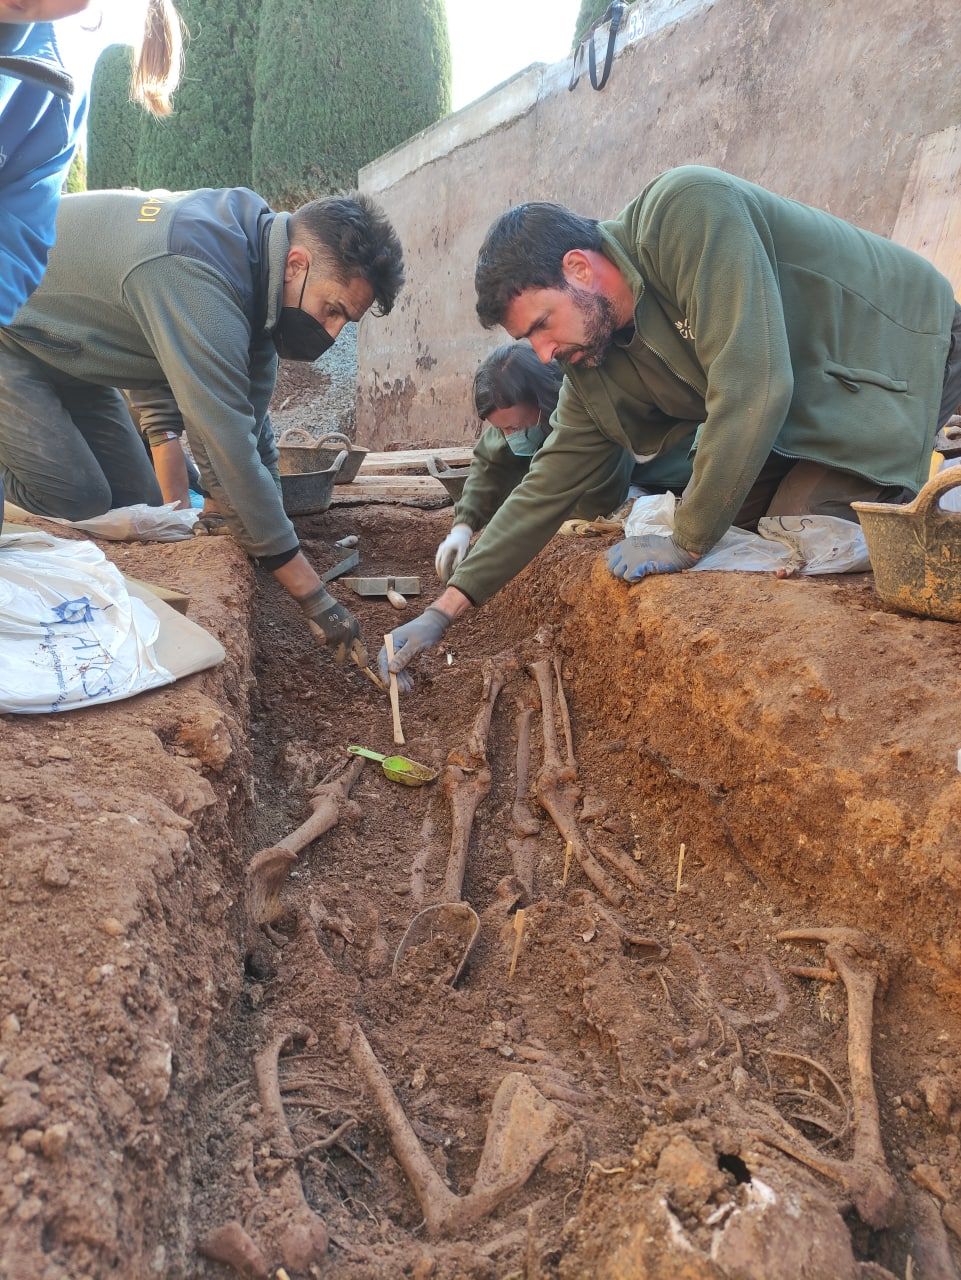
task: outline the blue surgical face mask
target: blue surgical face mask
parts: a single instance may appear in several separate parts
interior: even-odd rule
[[[547,437],[547,431],[539,424],[525,429],[512,432],[505,436],[506,442],[512,453],[519,457],[533,457],[540,449]]]

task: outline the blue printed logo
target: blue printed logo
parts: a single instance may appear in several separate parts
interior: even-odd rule
[[[89,598],[83,595],[75,599],[65,601],[52,610],[58,621],[73,625],[93,622],[93,614]]]

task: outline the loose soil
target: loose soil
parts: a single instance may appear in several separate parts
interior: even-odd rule
[[[255,576],[226,538],[172,546],[107,549],[125,571],[191,592],[191,614],[223,639],[229,659],[219,670],[125,704],[62,717],[4,718],[0,750],[0,839],[4,840],[0,939],[0,1275],[21,1280],[93,1277],[230,1277],[238,1272],[200,1252],[224,1223],[240,1223],[255,1246],[246,1275],[380,1277],[663,1277],[956,1277],[961,1221],[959,734],[961,632],[879,609],[868,579],[778,582],[759,575],[683,575],[626,588],[606,574],[596,540],[556,540],[502,596],[452,629],[446,648],[419,661],[417,693],[401,702],[407,755],[442,771],[451,752],[478,773],[466,743],[482,698],[485,658],[509,653],[517,662],[495,707],[486,751],[492,782],[475,820],[463,894],[481,916],[481,935],[459,984],[448,983],[457,959],[443,936],[421,943],[392,973],[393,954],[417,906],[438,900],[451,831],[443,787],[399,788],[368,763],[351,793],[358,807],[296,860],[271,931],[252,928],[244,914],[244,864],[310,814],[310,789],[341,761],[348,742],[393,751],[387,700],[355,671],[335,669],[269,574]],[[883,1144],[903,1202],[884,1229],[862,1222],[853,1195],[770,1145],[772,1139],[843,1161],[852,1157],[845,985],[789,973],[789,965],[825,969],[824,945],[778,942],[777,932],[803,926],[859,928],[877,945],[864,964],[880,975],[873,1042]],[[459,1197],[471,1191],[498,1089],[516,1087],[513,1159],[546,1116],[551,1134],[537,1169],[486,1218],[436,1239],[390,1144],[383,1112],[356,1067],[351,1026],[365,1034],[433,1167]],[[617,906],[591,885],[536,802],[532,895],[519,892],[511,852],[518,702],[532,705],[531,777],[541,768],[543,739],[536,687],[524,667],[547,652],[558,656],[571,709],[582,832],[616,885]],[[305,549],[321,570],[342,556],[333,541],[358,533],[364,574],[421,573],[426,603],[437,589],[432,557],[450,514],[373,508],[301,520]],[[298,1178],[308,1207],[326,1224],[330,1247],[318,1262],[291,1245]],[[384,601],[351,599],[373,654],[399,615]],[[270,1116],[254,1064],[277,1045],[284,1129]],[[517,907],[526,914],[512,979]]]

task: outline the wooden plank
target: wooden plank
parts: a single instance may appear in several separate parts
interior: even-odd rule
[[[927,258],[952,282],[956,296],[961,296],[961,124],[921,138],[915,157],[892,234],[893,239]]]
[[[189,595],[177,589],[164,587],[155,583],[139,579],[125,575],[127,583],[144,589],[155,595],[179,613],[186,617],[191,599]]]
[[[469,466],[472,456],[472,447],[468,445],[430,449],[402,450],[374,453],[368,453],[361,465],[358,478],[366,478],[371,475],[426,474],[427,458],[438,458],[451,467]]]
[[[352,484],[335,488],[332,506],[337,507],[358,505],[364,503],[382,503],[426,507],[439,507],[449,504],[451,500],[444,487],[439,481],[429,476],[366,476],[360,475]]]

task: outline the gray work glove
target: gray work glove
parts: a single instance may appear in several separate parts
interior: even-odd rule
[[[648,575],[676,572],[691,568],[699,558],[678,545],[672,537],[657,535],[630,536],[611,547],[607,554],[608,567],[614,576],[630,581],[637,581]]]
[[[359,665],[366,666],[367,662],[366,650],[361,637],[359,623],[349,610],[335,600],[321,584],[312,592],[298,601],[314,634],[321,638],[331,651],[334,661],[339,665],[344,663],[349,654]]]
[[[398,690],[407,694],[413,687],[412,677],[404,670],[416,655],[440,643],[453,619],[435,606],[429,606],[422,614],[413,620],[393,630],[391,634],[394,648],[394,657],[388,665],[386,646],[381,649],[378,658],[379,673],[385,685],[389,682],[389,673],[397,674]]]
[[[435,558],[435,568],[440,579],[445,585],[464,558],[468,550],[472,534],[472,528],[464,523],[455,523],[447,537],[438,546]]]
[[[193,526],[192,531],[195,536],[205,536],[228,535],[230,531],[223,516],[218,513],[202,511]]]

